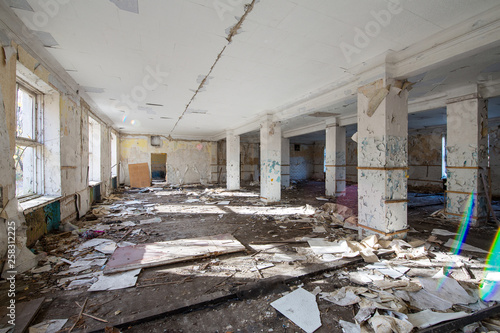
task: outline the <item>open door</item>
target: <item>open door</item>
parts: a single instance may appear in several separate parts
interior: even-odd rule
[[[167,154],[165,153],[162,153],[158,154],[151,154],[151,177],[153,181],[166,181],[166,168]]]

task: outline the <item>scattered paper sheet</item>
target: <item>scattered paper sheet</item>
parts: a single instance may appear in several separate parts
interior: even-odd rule
[[[200,199],[199,199],[191,198],[193,199],[188,199],[184,202],[187,203],[191,203],[200,202]]]
[[[229,205],[230,203],[230,201],[221,201],[216,204],[220,205]]]
[[[438,297],[423,288],[422,290],[414,293],[409,293],[411,301],[412,306],[416,307],[420,309],[433,309],[443,311],[448,309],[452,307],[452,303],[446,300],[442,299]]]
[[[349,322],[342,320],[340,320],[339,323],[341,326],[344,333],[361,333],[361,329],[360,326],[354,323]]]
[[[320,311],[316,302],[316,296],[301,288],[298,289],[271,303],[272,306],[292,321],[306,332],[311,333],[321,327]]]
[[[472,246],[465,243],[462,243],[460,247],[461,250],[472,252],[483,253],[489,253],[489,252],[484,250],[477,247]],[[448,240],[444,245],[445,247],[452,248],[456,248],[458,243],[458,241],[453,239],[448,239]]]
[[[429,310],[425,310],[420,312],[412,314],[408,314],[408,321],[412,323],[414,327],[422,328],[426,328],[439,323],[442,322],[459,318],[469,315],[463,311],[459,312],[445,313],[436,312]]]
[[[369,322],[375,332],[389,332],[408,333],[414,328],[413,324],[407,320],[403,320],[389,316],[385,316],[376,314],[369,320]]]
[[[111,275],[101,275],[98,281],[91,286],[88,291],[93,291],[114,290],[127,288],[135,286],[139,274],[142,269],[134,269],[136,270],[129,271],[122,273]]]
[[[103,243],[114,243],[114,241],[109,239],[99,238],[96,238],[89,240],[81,244],[78,248],[79,251],[86,249],[90,247],[94,247],[99,245]]]
[[[255,267],[250,269],[250,271],[255,272],[253,271],[261,270],[272,267],[274,267],[274,264],[270,263],[261,263],[263,264],[259,264]]]
[[[481,297],[484,301],[500,301],[500,272],[488,272],[484,278],[479,290]]]
[[[431,233],[434,235],[445,236],[453,236],[457,235],[457,233],[442,229],[436,229],[438,228],[434,229],[433,229]]]
[[[162,222],[162,219],[159,217],[154,217],[154,218],[143,220],[140,221],[140,224],[146,224],[157,223]]]
[[[409,269],[408,267],[402,266],[398,266],[388,267],[385,262],[381,262],[370,265],[367,265],[366,268],[370,269],[374,269],[385,275],[390,277],[394,279],[397,279],[403,276]]]
[[[62,328],[66,323],[68,319],[51,319],[53,320],[48,320],[35,325],[30,327],[29,329],[29,333],[55,333],[62,329]]]
[[[343,287],[331,293],[324,293],[319,297],[328,301],[341,306],[346,306],[356,304],[360,302],[361,298],[356,295],[352,290],[349,290],[345,287]]]
[[[336,242],[329,242],[322,238],[314,238],[306,240],[308,243],[312,251],[317,255],[337,253],[345,253],[352,252],[348,245],[346,241]]]
[[[424,278],[420,277],[419,280],[424,289],[430,293],[453,304],[464,304],[475,303],[477,299],[469,295],[465,289],[454,279],[444,276],[440,278]]]

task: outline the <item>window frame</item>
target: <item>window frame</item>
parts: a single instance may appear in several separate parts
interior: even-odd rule
[[[43,135],[43,98],[44,94],[25,81],[18,77],[16,81],[16,136],[15,140],[16,148],[18,147],[33,148],[34,160],[34,164],[32,168],[34,183],[31,189],[33,193],[17,195],[17,183],[16,186],[16,198],[22,201],[33,199],[42,196],[44,192],[44,175],[43,156],[44,152]],[[19,112],[18,100],[19,90],[32,96],[33,97],[32,124],[33,139],[25,136],[18,136],[17,130],[18,122],[17,116]]]

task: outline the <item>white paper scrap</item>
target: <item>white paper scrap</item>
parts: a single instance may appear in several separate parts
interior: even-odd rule
[[[298,289],[271,303],[272,306],[292,321],[306,332],[311,333],[321,327],[320,311],[316,302],[316,296],[309,292],[299,287]]]
[[[114,290],[127,288],[135,286],[139,274],[141,270],[140,268],[122,273],[110,275],[104,275],[100,276],[98,281],[91,286],[88,291],[95,291]]]
[[[465,243],[463,243],[460,245],[460,249],[465,251],[481,253],[489,253],[489,252],[484,250],[477,247],[472,246]],[[445,247],[452,248],[456,248],[458,243],[458,241],[453,239],[448,239],[448,240],[444,245]]]
[[[140,221],[140,224],[146,224],[157,223],[162,222],[162,219],[159,217],[154,217],[154,218],[143,220]]]
[[[422,328],[426,328],[439,323],[445,321],[451,320],[463,317],[469,315],[463,311],[459,312],[445,313],[436,312],[429,310],[425,310],[420,312],[407,315],[410,322],[416,327]]]
[[[433,228],[432,233],[433,235],[446,236],[453,236],[457,235],[457,233],[442,229],[436,229],[438,228],[434,229]]]

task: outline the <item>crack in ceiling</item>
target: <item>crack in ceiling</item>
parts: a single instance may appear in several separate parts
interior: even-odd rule
[[[227,38],[228,44],[224,46],[218,55],[211,67],[209,71],[201,81],[197,89],[189,101],[184,110],[174,125],[170,132],[169,136],[172,134],[182,118],[189,113],[188,110],[189,107],[199,92],[203,89],[205,84],[208,80],[212,78],[210,75],[218,62],[222,56],[227,46],[232,42],[232,38],[237,34],[247,16],[253,9],[255,4],[259,0],[252,0],[251,4],[245,4],[245,12],[241,18],[238,21],[230,30]]]

